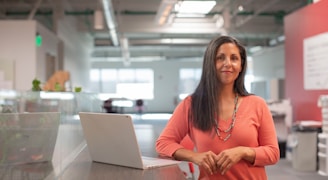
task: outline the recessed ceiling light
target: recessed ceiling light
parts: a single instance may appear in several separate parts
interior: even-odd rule
[[[244,9],[242,5],[238,6],[238,11],[243,11]]]

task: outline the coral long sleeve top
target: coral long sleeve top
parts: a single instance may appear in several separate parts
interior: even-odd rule
[[[272,116],[265,101],[261,98],[254,95],[249,96],[244,96],[237,109],[235,125],[228,140],[224,141],[220,140],[218,136],[213,131],[205,132],[195,128],[188,120],[188,112],[190,108],[191,100],[190,96],[181,102],[179,104],[156,142],[156,150],[160,155],[172,157],[175,151],[181,148],[184,148],[180,143],[183,138],[187,135],[189,135],[195,146],[196,151],[201,152],[211,151],[218,154],[223,150],[239,146],[244,146],[253,148],[256,154],[255,161],[252,165],[249,161],[242,160],[233,166],[223,176],[219,173],[212,175],[207,174],[204,170],[200,169],[200,174],[199,179],[211,179],[248,180],[261,180],[268,179],[265,170],[265,166],[275,164],[279,159],[279,148],[274,124]],[[230,125],[232,119],[225,121],[218,119],[219,127],[226,130]],[[226,134],[221,132],[221,133],[224,138]]]

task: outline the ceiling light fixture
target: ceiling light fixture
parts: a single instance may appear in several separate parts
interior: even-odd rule
[[[238,6],[238,11],[243,11],[244,9],[242,5]]]
[[[179,1],[175,6],[175,11],[179,14],[208,14],[216,4],[216,1],[188,1],[184,0],[186,1]]]
[[[204,39],[196,38],[164,38],[160,40],[161,44],[204,44],[204,45],[208,44],[209,40],[205,38]]]
[[[102,30],[104,27],[104,23],[103,23],[104,21],[103,16],[103,12],[100,10],[96,10],[94,13],[94,29],[98,30]]]
[[[166,23],[171,13],[171,10],[172,12],[174,6],[177,2],[177,0],[162,0],[156,15],[155,20],[157,24],[162,25]]]
[[[200,18],[205,17],[205,14],[201,14],[191,13],[186,14],[184,13],[180,13],[176,14],[176,17],[181,18],[189,18],[187,17],[192,18]]]
[[[224,20],[223,16],[219,14],[215,14],[213,17],[213,18],[215,22],[216,27],[218,28],[222,28],[224,25]]]

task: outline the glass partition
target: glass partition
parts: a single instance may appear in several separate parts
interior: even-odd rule
[[[14,177],[21,177],[22,174],[28,174],[30,169],[51,168],[48,170],[42,170],[40,175],[34,172],[28,175],[30,178],[43,179],[56,179],[61,173],[86,145],[83,135],[82,128],[79,119],[78,113],[82,111],[87,112],[102,112],[102,101],[98,98],[98,94],[89,93],[57,92],[26,92],[8,91],[0,90],[0,132],[1,136],[0,140],[0,179],[11,179]],[[12,114],[18,118],[10,118],[16,120],[15,133],[12,137],[16,137],[20,135],[25,137],[30,136],[20,132],[26,131],[26,126],[23,127],[18,124],[25,124],[28,120],[21,117],[22,114],[44,114],[49,115],[58,112],[58,118],[59,125],[52,158],[52,162],[44,163],[36,163],[28,168],[23,168],[25,167],[24,163],[12,163],[1,163],[6,159],[10,158],[6,152],[3,142],[8,144],[8,137],[2,136],[3,135],[8,132],[8,128],[12,128],[13,126],[8,127],[8,123],[5,119],[5,115]],[[28,127],[29,132],[34,132],[32,136],[35,136],[36,132],[40,132],[40,127],[34,124]],[[47,138],[44,134],[40,133],[38,137],[33,139],[37,142],[45,142],[41,139]],[[42,143],[37,144],[39,149],[50,144],[50,140],[46,145]],[[24,153],[28,153],[21,147],[17,147],[21,150],[16,152],[20,154]],[[44,118],[42,118],[37,122],[45,123]],[[12,141],[12,146],[15,146],[16,141]],[[48,174],[44,174],[44,172],[49,172]]]

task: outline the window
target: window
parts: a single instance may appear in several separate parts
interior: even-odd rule
[[[248,56],[247,59],[247,69],[245,77],[245,87],[248,92],[252,92],[251,85],[255,78],[253,74],[253,58],[250,56]]]
[[[201,77],[201,69],[199,68],[187,68],[183,69],[180,69],[179,74],[180,79],[179,80],[179,99],[181,100],[183,99],[190,94],[193,93],[199,82]],[[252,72],[250,68],[248,68],[247,73],[245,77],[245,87],[248,92],[252,91],[251,90],[251,82],[253,82],[254,78],[255,77],[251,74],[250,73]]]
[[[183,68],[185,69],[180,69],[179,74],[179,98],[180,100],[183,99],[194,91],[198,84],[200,80],[201,76],[201,69],[199,68]]]
[[[101,72],[100,69],[91,69],[90,72],[89,76],[90,82],[90,91],[93,92],[99,92],[99,89],[101,89],[100,85],[102,84],[100,83],[101,79],[99,78],[101,78],[100,73]]]
[[[95,92],[104,93],[108,94],[105,96],[114,97],[122,97],[130,99],[153,99],[154,95],[154,74],[152,69],[92,69],[90,72],[91,90]]]

